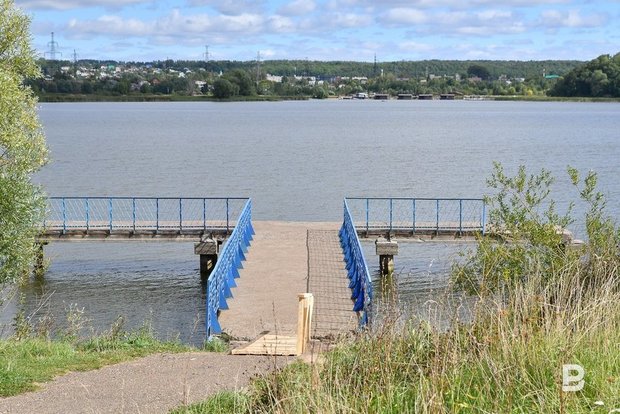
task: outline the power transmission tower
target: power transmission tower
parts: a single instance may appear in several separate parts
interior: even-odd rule
[[[374,64],[373,73],[376,78],[377,75],[377,61],[376,52],[374,55]]]
[[[74,48],[73,55],[73,72],[74,76],[77,75],[77,56],[78,56],[75,49]]]
[[[257,54],[257,59],[256,76],[256,80],[257,86],[260,81],[260,57],[260,51],[258,51]]]
[[[50,60],[56,60],[56,55],[59,54],[62,56],[62,53],[57,50],[59,48],[58,44],[54,39],[54,32],[51,32],[51,40],[47,45],[49,49],[44,55],[49,55]]]
[[[207,45],[205,45],[204,60],[205,58],[205,69],[208,70],[209,62],[210,58],[209,51],[209,46]]]

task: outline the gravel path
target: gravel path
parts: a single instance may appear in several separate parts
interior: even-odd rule
[[[69,373],[43,385],[39,391],[0,399],[0,413],[40,413],[164,413],[185,403],[191,403],[203,400],[208,396],[223,390],[234,390],[245,387],[252,376],[273,370],[277,366],[283,366],[288,360],[278,357],[236,356],[217,353],[184,353],[180,354],[157,354],[136,360],[104,367],[94,371]]]

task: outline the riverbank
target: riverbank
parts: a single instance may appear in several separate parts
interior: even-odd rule
[[[46,103],[69,102],[267,102],[290,101],[303,101],[313,99],[309,96],[273,96],[269,95],[237,96],[225,99],[219,99],[209,96],[199,95],[195,96],[181,95],[145,95],[141,94],[131,95],[92,95],[70,94],[46,94],[39,97],[39,101]],[[620,102],[620,98],[565,97],[535,96],[516,95],[512,96],[502,95],[489,95],[487,96],[481,96],[474,100],[542,102]],[[331,97],[329,100],[337,99],[342,97]],[[397,100],[394,96],[389,100]]]
[[[225,99],[218,99],[213,97],[200,95],[196,96],[182,95],[106,95],[57,94],[46,94],[39,97],[39,102],[51,103],[58,102],[268,102],[298,100],[307,100],[311,97],[303,96],[263,96],[259,95],[251,96],[237,96]]]

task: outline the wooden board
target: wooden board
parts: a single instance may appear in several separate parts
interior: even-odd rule
[[[234,349],[230,352],[234,355],[269,355],[292,356],[297,356],[297,338],[294,336],[288,336],[269,334],[265,334],[245,347]]]

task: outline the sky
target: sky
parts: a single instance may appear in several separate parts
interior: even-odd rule
[[[449,59],[533,60],[560,59],[590,60],[602,54],[620,53],[620,0],[297,0],[15,0],[16,5],[32,18],[33,46],[42,56],[49,57],[52,31],[63,59],[95,59],[124,61],[183,60],[205,60],[207,48],[210,60],[252,60],[285,59],[372,61],[384,62],[406,60]]]

